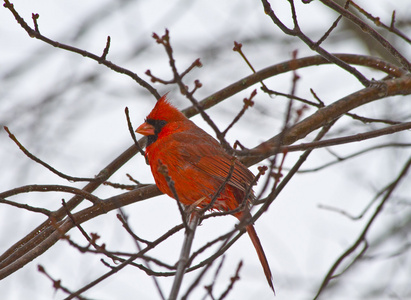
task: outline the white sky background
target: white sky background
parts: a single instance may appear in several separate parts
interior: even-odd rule
[[[233,41],[243,42],[243,50],[257,70],[290,59],[292,51],[297,50],[299,58],[315,54],[299,41],[283,34],[263,12],[262,4],[256,1],[36,1],[15,1],[16,10],[32,25],[31,13],[40,13],[39,24],[41,33],[50,38],[98,54],[102,54],[108,34],[112,37],[108,60],[133,71],[148,81],[145,71],[149,69],[158,77],[169,79],[171,74],[167,58],[162,47],[151,38],[153,31],[162,36],[165,28],[169,28],[175,56],[180,72],[198,57],[204,66],[194,70],[186,79],[187,84],[198,78],[204,85],[196,94],[199,100],[252,73],[239,55],[232,51]],[[131,145],[123,108],[129,107],[134,126],[139,125],[155,103],[155,99],[128,77],[114,72],[88,59],[50,46],[29,37],[16,22],[9,11],[1,7],[0,15],[0,125],[6,125],[30,151],[60,171],[73,176],[92,177]],[[308,299],[313,297],[324,276],[336,258],[352,244],[375,208],[375,204],[362,220],[353,221],[337,213],[318,208],[319,203],[334,206],[357,216],[370,201],[374,194],[393,179],[409,156],[410,150],[392,150],[376,151],[316,173],[298,174],[269,209],[256,223],[256,228],[271,266],[278,299]],[[40,263],[55,279],[61,279],[63,285],[74,291],[107,271],[97,256],[81,254],[61,240],[42,256],[0,282],[1,299],[62,299],[65,295],[60,291],[55,293],[49,280],[36,270]],[[378,255],[372,260],[359,263],[338,281],[338,285],[327,294],[328,299],[360,299],[365,292],[390,284],[391,291],[384,290],[385,295],[411,296],[409,281],[411,268],[409,251],[393,258],[387,258],[386,254],[410,243],[410,230],[404,230],[404,239],[385,242],[368,255]],[[227,137],[232,144],[237,139],[250,148],[277,133],[281,129],[285,100],[279,97],[271,99],[262,93],[257,85],[208,111],[221,130],[225,128],[242,107],[242,101],[254,87],[258,89],[254,108],[249,110]],[[244,262],[239,281],[227,299],[273,299],[257,257],[248,236],[243,236],[228,252],[215,289],[217,296],[225,289],[240,259]],[[64,184],[82,188],[82,183],[68,183],[28,159],[0,129],[0,191],[28,184]],[[168,196],[161,196],[125,207],[132,227],[139,236],[152,240],[182,221],[176,205]],[[355,78],[335,67],[325,66],[298,71],[302,79],[298,82],[297,95],[312,100],[309,89],[313,88],[326,104],[361,88]],[[128,267],[84,294],[91,299],[159,299],[151,278],[141,271]],[[0,250],[1,254],[45,219],[41,216],[0,205]],[[112,212],[85,223],[84,228],[89,232],[97,232],[109,250],[136,251],[133,243]],[[393,224],[410,226],[409,176],[396,193],[397,201],[390,202],[383,217],[370,230],[370,242],[375,241]],[[315,1],[308,5],[298,4],[298,15],[303,31],[314,39],[319,39],[337,16]],[[410,118],[411,105],[402,98],[392,98],[369,105],[357,112],[375,118]],[[222,217],[205,221],[196,234],[193,249],[230,230],[237,223],[234,217]],[[340,30],[324,45],[329,52],[369,54],[369,50],[346,30]],[[411,15],[411,4],[407,0],[401,4],[382,0],[370,7],[365,0],[359,4],[388,25],[393,8],[397,10],[397,20]],[[138,154],[109,180],[128,184],[126,173],[145,183],[153,183],[149,168]],[[71,196],[48,193],[18,196],[12,199],[36,206],[59,208],[62,198],[69,200]],[[178,259],[182,237],[182,232],[150,254],[173,264]],[[291,73],[265,81],[269,88],[286,93],[290,91]],[[312,154],[302,169],[318,166],[335,158],[325,150],[318,150]],[[155,85],[162,94],[168,91],[175,105],[182,109],[190,105],[175,87]],[[334,147],[334,151],[343,156],[385,141],[381,139],[357,145]],[[350,119],[344,119],[335,125],[344,136],[364,129]],[[200,286],[210,284],[217,261],[191,298],[200,300],[205,292]],[[277,3],[273,7],[284,20],[290,16],[287,4]],[[95,193],[103,199],[121,192],[104,186]],[[410,142],[410,135],[406,132],[389,137],[391,141]],[[161,287],[167,296],[173,278],[160,278]],[[410,60],[411,52],[409,45],[399,42],[396,46]],[[71,230],[69,235],[80,244],[87,244],[77,230]],[[181,291],[185,291],[197,273],[186,275]],[[291,167],[301,153],[287,155],[286,167]],[[213,131],[197,116],[192,119],[209,133]],[[381,78],[381,74],[362,69],[370,77]],[[37,104],[52,99],[40,108]]]

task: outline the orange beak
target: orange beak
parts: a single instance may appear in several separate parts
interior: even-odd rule
[[[136,132],[143,135],[147,136],[151,135],[155,135],[155,130],[154,126],[151,125],[145,122],[146,123],[141,124],[135,131]]]

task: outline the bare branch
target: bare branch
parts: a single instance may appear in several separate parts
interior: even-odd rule
[[[207,293],[213,300],[215,299],[213,296],[213,289],[219,274],[222,267],[224,263],[225,257],[224,255],[223,255],[213,277],[213,280],[211,284],[204,287],[206,289]]]
[[[370,86],[371,84],[370,80],[369,80],[356,69],[337,57],[328,52],[310,39],[302,32],[298,24],[293,0],[289,0],[290,6],[292,13],[294,25],[293,29],[288,28],[285,24],[283,24],[272,9],[270,3],[266,0],[262,0],[263,5],[265,13],[270,16],[273,22],[285,33],[289,35],[296,36],[302,40],[308,46],[329,61],[339,66],[353,75],[366,87]]]
[[[64,300],[70,300],[93,287],[112,275],[118,272],[137,258],[140,257],[154,247],[153,245],[157,245],[184,227],[181,225],[173,228],[166,233],[162,236],[157,239],[150,245],[140,251],[118,265],[114,267],[108,272],[98,278],[92,282],[73,293],[68,297]]]
[[[254,105],[254,102],[251,100],[255,97],[257,93],[256,89],[255,91],[254,89],[249,98],[244,98],[243,102],[244,102],[243,108],[241,110],[233,120],[222,133],[224,135],[228,134],[227,133],[233,126],[244,114],[246,110]]]
[[[238,52],[240,55],[244,60],[249,67],[253,72],[253,73],[257,73],[256,72],[254,68],[242,50],[242,44],[235,41],[234,40],[234,44],[233,51]],[[262,86],[261,89],[264,90],[268,90],[268,89],[262,80],[261,82],[260,82]]]
[[[106,58],[108,54],[110,46],[111,41],[111,37],[109,36],[107,36],[106,46],[105,47],[102,54],[101,59],[102,61],[106,60]]]
[[[171,177],[170,177],[168,173],[168,169],[166,165],[162,164],[161,160],[159,163],[159,167],[158,172],[163,175],[167,182],[168,186],[172,192],[177,204],[182,220],[182,222],[187,232],[189,230],[189,226],[186,220],[187,216],[184,210],[184,205],[180,202],[179,197],[175,188],[175,184]]]
[[[401,171],[397,177],[390,185],[390,188],[386,192],[385,196],[381,200],[378,206],[364,227],[358,238],[356,240],[336,261],[332,266],[327,274],[324,279],[314,299],[317,299],[327,286],[332,278],[333,278],[334,274],[341,263],[351,255],[366,239],[367,234],[373,223],[381,212],[383,208],[386,203],[390,199],[393,192],[398,186],[400,182],[404,179],[407,173],[411,166],[411,157]]]
[[[194,92],[201,87],[201,83],[197,80],[195,82],[195,86],[193,90],[189,91],[187,86],[183,83],[183,79],[182,75],[178,72],[173,54],[173,50],[171,46],[169,32],[166,28],[165,34],[160,38],[157,34],[153,34],[153,36],[159,44],[163,45],[169,58],[169,63],[174,76],[172,80],[169,81],[169,83],[176,83],[180,88],[181,93],[186,96],[186,98],[190,100],[193,105],[203,118],[214,131],[218,139],[225,149],[229,152],[231,152],[231,148],[228,143],[225,139],[223,134],[218,128],[205,111],[201,104],[193,97]],[[195,65],[196,60],[191,66]],[[181,74],[185,74],[188,72],[186,71]],[[191,67],[188,68],[191,70]]]
[[[121,67],[105,59],[108,52],[109,46],[109,38],[108,40],[102,56],[99,56],[84,50],[68,45],[54,41],[40,34],[37,23],[38,15],[32,19],[35,20],[35,29],[31,28],[18,13],[15,9],[13,4],[10,3],[9,0],[4,0],[4,7],[10,10],[13,15],[22,28],[27,32],[30,37],[35,38],[44,42],[54,47],[62,49],[71,52],[79,54],[90,59],[94,60],[100,64],[104,65],[109,68],[118,73],[124,74],[128,76],[138,83],[141,86],[149,91],[153,95],[159,100],[160,96],[157,91],[149,84],[141,78],[136,74],[127,69]]]
[[[39,272],[44,274],[53,284],[53,288],[57,291],[58,290],[60,290],[66,293],[67,294],[72,295],[72,292],[67,288],[62,285],[61,280],[58,280],[54,279],[51,275],[50,276],[43,266],[39,265],[38,266],[38,270]],[[86,300],[88,299],[81,296],[80,297],[79,295],[75,297],[80,300]]]
[[[17,202],[10,201],[1,197],[0,198],[0,203],[6,204],[12,206],[30,211],[32,212],[41,213],[49,217],[52,215],[52,212],[49,210],[43,208],[35,207],[30,205],[17,203]]]
[[[135,243],[136,246],[139,252],[142,250],[141,245],[140,247],[139,240],[141,239],[136,239],[133,237],[137,237],[131,229],[127,221],[127,217],[123,210],[120,208],[118,209],[120,213],[116,215],[123,224],[123,227],[126,228],[127,232],[129,232],[134,239]],[[155,285],[161,299],[165,300],[165,298],[164,294],[156,277],[152,276],[153,281]],[[143,257],[145,265],[148,270],[152,271],[149,260],[144,257]],[[146,243],[147,245],[150,243]],[[158,260],[155,261],[158,262]]]
[[[368,139],[374,138],[399,132],[411,129],[411,122],[408,122],[397,125],[395,125],[365,133],[359,133],[354,135],[337,138],[320,141],[313,142],[309,143],[303,143],[298,145],[281,147],[280,150],[286,150],[290,152],[311,149],[327,147],[337,145],[362,141]]]
[[[239,273],[244,262],[240,261],[237,267],[235,274],[231,279],[231,281],[227,288],[222,294],[219,299],[219,300],[223,300],[229,293],[233,288],[235,283],[240,279]]]
[[[410,72],[411,72],[411,63],[392,45],[382,36],[375,30],[369,26],[363,21],[347,10],[340,6],[336,2],[329,0],[320,0],[323,4],[333,9],[346,18],[361,28],[361,30],[367,33],[383,46],[387,50],[391,53],[404,68]]]
[[[176,300],[179,292],[185,271],[187,267],[187,264],[190,253],[191,247],[193,241],[196,228],[199,222],[200,215],[197,211],[193,211],[190,217],[189,223],[185,233],[185,237],[180,255],[179,261],[177,267],[176,275],[174,279],[173,285],[168,299],[171,300]]]
[[[5,198],[16,195],[24,193],[37,192],[63,192],[81,196],[86,199],[90,201],[94,204],[99,204],[101,201],[101,199],[94,195],[83,190],[68,186],[56,185],[28,185],[20,187],[0,193],[0,197]]]
[[[330,162],[320,166],[314,168],[308,169],[304,169],[299,171],[300,173],[304,173],[315,172],[325,168],[329,167],[338,163],[345,160],[349,160],[350,159],[369,152],[373,150],[376,150],[384,148],[393,147],[398,148],[407,147],[411,147],[411,143],[389,143],[387,144],[383,144],[370,147],[366,148],[362,150],[346,156],[342,157],[339,156],[336,160]]]
[[[326,107],[319,110],[310,116],[299,122],[288,129],[286,134],[282,133],[279,134],[251,150],[244,150],[236,152],[240,155],[251,155],[258,154],[265,156],[263,153],[267,151],[271,151],[282,144],[289,145],[302,138],[317,129],[327,124],[331,121],[337,119],[342,115],[354,108],[381,98],[393,95],[392,93],[397,94],[411,94],[411,77],[405,77],[402,78],[385,81],[385,88],[374,87],[366,88],[343,98]],[[249,156],[242,159],[243,164],[250,165],[260,161],[260,155],[255,157]],[[392,126],[392,128],[399,128],[393,126],[401,126],[408,127],[408,123]]]
[[[133,128],[129,115],[129,111],[127,106],[125,109],[125,111],[126,117],[129,131],[132,138],[137,149],[142,156],[145,157],[145,154],[143,150],[140,146],[136,138],[134,129]],[[146,157],[146,162],[148,165],[148,161]]]
[[[73,177],[62,173],[58,171],[32,154],[18,141],[14,134],[12,134],[9,130],[7,126],[4,126],[4,130],[8,133],[9,136],[16,144],[24,154],[34,161],[45,167],[55,174],[62,178],[66,179],[70,181],[93,181],[97,179],[93,178],[87,178]]]

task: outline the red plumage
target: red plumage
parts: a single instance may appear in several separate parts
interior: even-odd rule
[[[199,207],[203,207],[210,203],[217,191],[227,178],[233,165],[234,167],[230,178],[211,208],[225,211],[235,209],[242,203],[254,179],[254,175],[239,161],[235,157],[228,155],[217,141],[187,118],[177,109],[168,102],[164,95],[157,103],[144,122],[135,132],[148,136],[148,141],[146,149],[146,153],[155,182],[160,190],[171,197],[175,198],[164,175],[159,168],[163,165],[167,167],[168,174],[173,181],[179,201],[185,205],[195,205]],[[261,244],[252,224],[246,226],[247,231],[255,247],[269,285],[274,291],[271,272]],[[239,219],[243,217],[244,211],[233,214]],[[255,196],[251,190],[247,202]]]

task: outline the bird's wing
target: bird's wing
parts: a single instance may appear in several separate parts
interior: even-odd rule
[[[178,150],[184,161],[189,164],[208,174],[222,183],[223,183],[230,174],[231,168],[233,168],[228,184],[244,192],[254,180],[254,175],[250,170],[234,157],[227,154],[217,141],[204,132],[195,135],[191,135],[186,133],[178,134],[174,134],[173,138],[180,146]],[[197,136],[200,134],[206,136]]]

